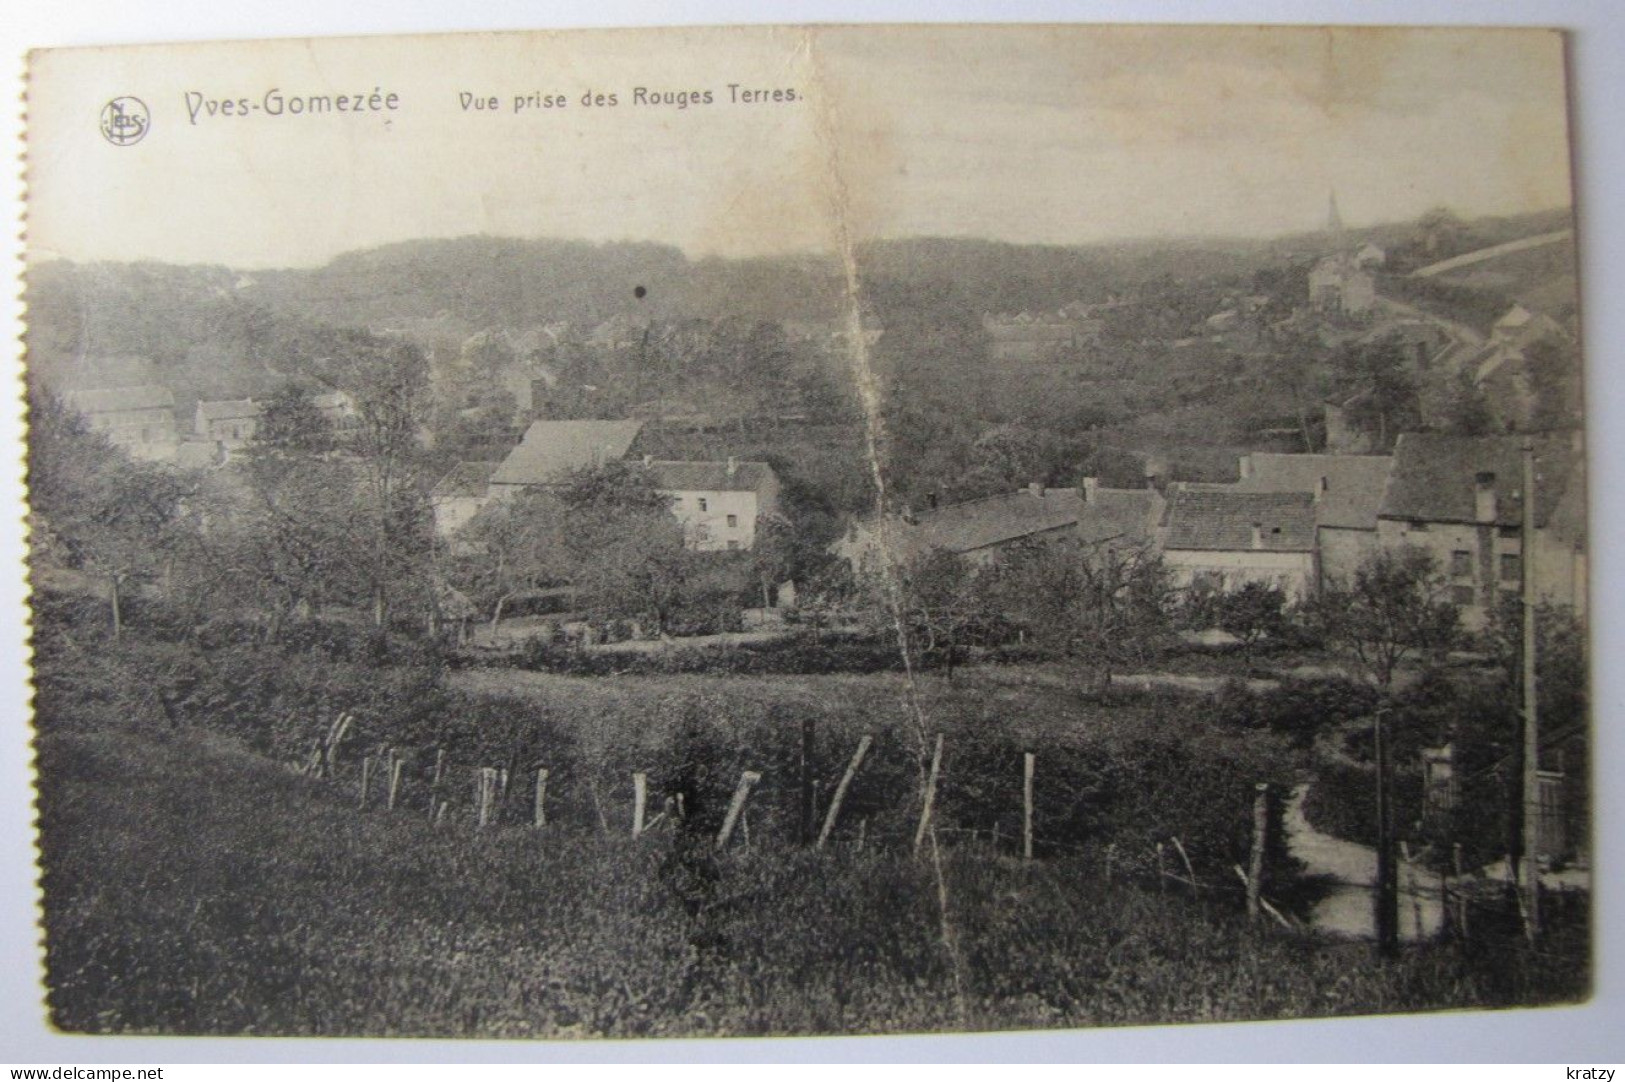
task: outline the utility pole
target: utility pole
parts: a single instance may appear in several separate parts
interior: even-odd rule
[[[1521,849],[1526,933],[1532,940],[1540,930],[1538,848],[1540,836],[1539,749],[1537,690],[1537,629],[1535,555],[1536,498],[1533,441],[1525,438],[1522,449],[1523,490],[1521,539],[1522,647],[1522,771],[1521,788],[1522,814]]]
[[[1395,844],[1392,805],[1392,766],[1388,735],[1386,730],[1389,707],[1385,704],[1377,707],[1374,716],[1374,733],[1377,779],[1377,860],[1374,902],[1374,926],[1379,956],[1396,957],[1399,948],[1397,871],[1394,855]]]

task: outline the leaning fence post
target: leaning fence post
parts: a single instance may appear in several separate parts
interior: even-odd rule
[[[539,767],[536,772],[534,796],[533,821],[534,826],[538,828],[546,827],[547,823],[545,808],[546,790],[549,772],[545,767]]]
[[[864,734],[834,793],[816,844],[816,848],[823,848],[835,825],[842,804],[853,779],[872,743],[872,735]]]
[[[1263,871],[1267,829],[1268,783],[1256,783],[1253,807],[1252,837],[1248,868],[1246,902],[1249,918],[1256,921],[1260,912],[1259,903]]]
[[[1035,754],[1027,751],[1023,758],[1023,795],[1024,803],[1023,826],[1023,858],[1030,861],[1033,856],[1033,814],[1034,794]]]
[[[752,788],[762,778],[759,773],[747,770],[742,773],[739,784],[734,793],[715,843],[716,850],[724,849],[729,840]]]
[[[914,839],[914,853],[918,853],[930,825],[942,759],[944,736],[939,732],[936,736],[933,755],[925,787],[922,810]]]
[[[633,776],[634,798],[632,833],[633,838],[640,837],[644,830],[647,794],[647,775],[643,772],[635,772]]]
[[[1200,889],[1193,866],[1184,847],[1177,836],[1170,837],[1170,839],[1181,859],[1187,872],[1188,880],[1193,895],[1199,895]]]

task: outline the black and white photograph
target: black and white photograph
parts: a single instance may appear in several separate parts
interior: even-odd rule
[[[42,49],[29,58],[26,159],[26,463],[32,731],[44,1024],[60,1034],[545,1040],[983,1033],[1561,1007],[1592,996],[1594,843],[1586,413],[1566,40],[1558,30],[1395,27],[825,25],[483,33]]]

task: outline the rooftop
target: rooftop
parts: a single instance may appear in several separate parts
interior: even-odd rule
[[[774,474],[767,463],[738,461],[731,464],[726,461],[669,461],[655,460],[645,464],[655,488],[667,492],[704,491],[759,491]]]
[[[1393,464],[1392,456],[1358,455],[1253,453],[1245,458],[1251,470],[1235,486],[1239,491],[1285,493],[1315,493],[1326,482],[1318,506],[1318,524],[1325,527],[1374,530]]]
[[[166,386],[150,384],[146,385],[74,391],[66,396],[69,404],[78,411],[88,414],[175,407],[175,400],[172,391]]]
[[[513,485],[559,484],[570,472],[625,458],[641,431],[644,422],[633,420],[608,421],[598,420],[540,420],[532,423],[521,441],[493,473],[489,483]]]
[[[1497,525],[1513,526],[1522,524],[1522,465],[1520,436],[1465,437],[1428,433],[1402,433],[1395,445],[1393,474],[1379,513],[1382,518],[1439,522],[1474,523],[1477,517],[1477,475],[1494,474]],[[1580,458],[1565,435],[1535,438],[1535,474],[1538,499],[1536,526],[1545,526],[1562,497],[1572,474],[1583,486]]]
[[[263,410],[263,406],[251,399],[239,400],[201,401],[197,402],[197,412],[199,417],[206,421],[229,420],[251,418],[257,418]]]
[[[1314,496],[1308,492],[1269,492],[1247,491],[1228,486],[1197,486],[1178,484],[1170,486],[1165,518],[1164,548],[1177,550],[1244,551],[1257,549],[1282,552],[1305,552],[1314,550],[1316,526]],[[1258,526],[1258,545],[1254,545],[1254,526]]]

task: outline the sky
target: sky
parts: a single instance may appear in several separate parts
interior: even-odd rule
[[[1541,30],[1046,27],[868,28],[737,28],[344,39],[48,51],[32,57],[28,107],[29,257],[223,264],[245,268],[318,265],[343,252],[414,238],[480,234],[669,242],[698,257],[835,251],[842,242],[880,236],[947,235],[1058,245],[1168,236],[1273,236],[1321,227],[1332,190],[1350,226],[1405,219],[1442,204],[1466,217],[1550,209],[1571,200],[1562,38]],[[97,120],[106,101],[124,95],[144,102],[151,126],[140,142],[117,147],[103,138]],[[370,97],[375,89],[396,107],[294,116],[287,102],[309,95]],[[636,92],[712,94],[709,105],[634,102]],[[515,108],[516,98],[561,94],[565,108]],[[224,101],[249,103],[247,116],[209,108]],[[748,103],[728,85],[769,94]]]

